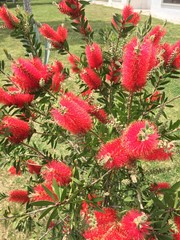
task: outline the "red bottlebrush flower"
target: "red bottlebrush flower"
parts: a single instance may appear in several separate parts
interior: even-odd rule
[[[174,221],[177,227],[178,231],[180,231],[180,216],[175,216],[174,219]]]
[[[37,90],[44,84],[49,80],[49,73],[47,67],[48,66],[43,65],[40,59],[36,58],[32,59],[33,60],[19,58],[14,64],[13,62],[12,69],[14,73],[14,76],[11,77],[11,81],[17,85],[19,86],[19,88],[26,92],[33,92]]]
[[[9,106],[14,105],[15,105],[21,108],[26,104],[30,104],[33,100],[34,99],[34,95],[27,94],[21,93],[19,89],[13,87],[9,87],[7,92],[0,88],[0,103],[2,103]]]
[[[145,158],[156,149],[157,149],[159,136],[155,127],[152,123],[151,123],[147,121],[143,120],[141,121],[137,121],[130,124],[124,132],[122,137],[123,141],[123,145],[127,150],[129,155],[133,158]]]
[[[103,145],[100,149],[97,156],[98,162],[103,165],[106,169],[118,168],[122,167],[129,163],[130,159],[128,155],[125,150],[126,149],[122,146],[121,139],[119,138],[117,138]]]
[[[14,15],[3,5],[0,9],[0,17],[3,21],[5,24],[5,26],[9,29],[13,29],[17,27],[15,26],[19,23],[19,19]]]
[[[78,104],[65,96],[65,97],[61,99],[60,103],[61,107],[61,109],[55,109],[51,110],[51,114],[59,126],[60,124],[60,126],[74,134],[84,134],[91,129],[92,125],[92,121],[89,115],[86,110],[79,106],[79,104]]]
[[[126,45],[125,50],[123,57],[122,74],[122,84],[125,89],[130,92],[134,92],[140,90],[145,86],[148,72],[149,68],[149,66],[151,43],[147,41],[141,44],[141,45],[138,50],[138,45],[137,40],[138,39],[134,38]]]
[[[74,73],[80,73],[80,67],[79,69],[78,65],[80,62],[80,58],[78,56],[74,55],[69,55],[68,59],[71,65],[71,68]]]
[[[37,164],[37,163],[32,160],[28,160],[27,163],[28,171],[32,174],[38,174],[36,175],[40,174],[40,173],[42,166]]]
[[[158,193],[161,193],[161,190],[165,189],[169,189],[171,187],[169,183],[165,182],[160,182],[152,184],[151,183],[150,190],[150,191]]]
[[[78,0],[62,0],[59,4],[59,6],[58,6],[61,13],[65,14],[69,16],[73,19],[79,17],[81,14],[81,5]]]
[[[134,10],[132,6],[128,5],[124,7],[122,13],[123,21],[125,22],[132,23],[134,26],[137,25],[140,20],[140,15],[138,13],[134,12]],[[127,19],[131,16],[132,14],[132,18],[131,19]]]
[[[94,116],[101,122],[105,124],[106,122],[107,124],[108,118],[107,114],[104,109],[98,109],[97,107],[93,106],[92,107],[89,112],[92,116]]]
[[[89,89],[98,89],[100,86],[102,82],[101,78],[98,75],[94,70],[89,68],[85,68],[81,74],[80,75],[81,79],[88,85]]]
[[[180,232],[178,233],[174,233],[173,236],[173,240],[180,240]]]
[[[124,215],[120,223],[123,225],[121,226],[124,236],[125,237],[121,239],[130,240],[136,240],[145,239],[145,237],[149,232],[150,228],[151,230],[150,224],[151,223],[147,221],[148,219],[147,215],[144,213],[137,210],[130,210]]]
[[[63,72],[63,66],[61,62],[57,61],[56,61],[54,65],[52,67],[52,75],[53,73],[52,79],[52,83],[51,87],[52,91],[57,92],[60,90],[60,86],[61,84],[65,79],[65,74]]]
[[[165,64],[178,69],[180,68],[180,41],[177,41],[175,44],[171,45],[167,43],[166,43],[161,46],[164,51],[162,56],[163,56]]]
[[[66,40],[68,35],[67,30],[67,29],[61,26],[58,27],[56,31],[47,24],[43,24],[39,30],[40,32],[43,36],[51,41],[53,46],[58,49],[58,48],[62,48],[63,44]]]
[[[11,135],[7,137],[11,142],[16,144],[21,142],[30,136],[30,130],[31,130],[27,122],[24,121],[14,117],[8,116],[7,116],[3,118],[1,125],[1,131],[5,130],[4,131],[5,133],[9,133]]]
[[[109,81],[116,83],[120,80],[121,66],[120,68],[119,63],[117,66],[117,63],[113,61],[112,61],[109,66],[109,72],[106,76],[106,79]]]
[[[53,180],[54,179],[55,179],[58,185],[63,186],[68,184],[71,180],[72,173],[71,168],[62,162],[59,162],[55,160],[52,161],[46,165],[47,170],[42,171],[42,175],[45,180],[48,184],[52,184]]]
[[[90,67],[91,68],[100,68],[103,62],[102,54],[100,46],[96,43],[91,44],[93,45],[87,45],[85,51],[87,60]]]
[[[167,149],[162,147],[160,148],[154,149],[154,150],[145,156],[145,160],[152,161],[163,161],[168,160],[172,157],[173,151],[172,153],[171,149]]]
[[[154,46],[157,46],[160,42],[162,38],[163,38],[166,33],[166,29],[162,28],[162,27],[158,25],[154,27],[145,37],[145,39],[150,39]]]
[[[91,114],[92,106],[86,101],[75,95],[71,92],[67,92],[64,96],[66,98],[74,102],[86,111]]]
[[[158,91],[155,91],[149,99],[146,100],[149,101],[153,103],[154,102],[155,102],[160,99],[161,95],[162,94]]]
[[[10,106],[11,104],[11,97],[4,89],[0,88],[0,103],[5,105]]]
[[[18,172],[14,166],[11,166],[8,171],[11,175],[21,175],[21,171],[19,168]]]
[[[33,193],[31,195],[31,200],[32,202],[41,201],[50,201],[54,202],[55,200],[49,196],[43,187],[42,184],[41,184],[38,185],[33,188]],[[57,197],[55,193],[53,192],[52,187],[50,184],[43,184],[43,185],[51,191],[55,199],[57,199]]]
[[[8,200],[12,202],[23,203],[23,204],[29,202],[28,192],[25,190],[13,190],[9,192],[9,198]]]
[[[111,208],[103,208],[103,210],[102,208],[103,212],[94,211],[95,216],[96,218],[97,226],[101,225],[106,224],[112,223],[118,220],[117,215],[117,213],[115,209]]]

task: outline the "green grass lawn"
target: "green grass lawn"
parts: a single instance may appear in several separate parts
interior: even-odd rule
[[[36,0],[36,2],[32,2],[32,7],[35,19],[42,23],[47,23],[53,27],[57,27],[58,25],[63,23],[68,30],[68,40],[71,52],[79,55],[82,50],[80,46],[83,42],[80,35],[76,34],[71,28],[70,21],[66,16],[61,14],[52,3],[50,0]],[[179,176],[180,170],[180,165],[177,156],[173,162],[149,163],[145,163],[144,166],[147,171],[148,176],[155,179],[159,181],[168,181],[173,182],[177,181]],[[87,17],[92,27],[95,31],[95,41],[99,42],[99,37],[98,30],[105,27],[110,27],[111,19],[114,13],[118,13],[121,11],[119,9],[115,9],[110,7],[106,7],[98,5],[89,5],[86,9]],[[0,29],[0,60],[5,59],[5,55],[2,49],[8,49],[9,52],[15,59],[24,55],[24,51],[19,41],[14,39],[9,36],[9,30],[4,29]],[[17,178],[9,178],[9,176],[6,172],[6,170],[2,170],[0,177],[0,187],[1,191],[7,192],[8,190],[13,188],[16,186],[21,184],[23,177]],[[167,23],[166,27],[167,29],[167,34],[163,40],[173,43],[179,39],[180,39],[180,26],[172,23]],[[170,99],[180,93],[180,85],[179,80],[176,79],[171,82],[168,87],[167,91]],[[17,233],[13,232],[8,228],[0,228],[0,239],[5,239],[9,240],[17,238]],[[179,106],[177,101],[173,110],[168,110],[167,113],[170,114],[173,119],[178,119],[179,115]],[[55,51],[51,51],[50,61],[55,59],[62,60],[66,65],[67,63],[66,57],[63,57]],[[159,24],[163,24],[163,21],[157,19],[153,19],[153,25]],[[19,235],[19,239],[31,239],[24,235]],[[15,6],[11,3],[6,4],[14,11]],[[142,16],[142,20],[146,20],[147,16]],[[18,1],[18,3],[21,7],[22,2]],[[8,69],[10,66],[10,61],[7,65]],[[158,168],[163,169],[158,171],[157,170]]]

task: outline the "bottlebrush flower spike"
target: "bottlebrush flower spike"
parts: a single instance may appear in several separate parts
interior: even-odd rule
[[[81,73],[80,76],[83,81],[88,85],[89,89],[98,89],[100,86],[102,82],[101,78],[98,75],[93,69],[89,68],[85,68]]]
[[[124,239],[129,240],[134,240],[145,239],[146,235],[150,232],[151,226],[150,227],[150,222],[148,222],[148,216],[144,213],[137,210],[131,210],[125,214],[121,220],[122,227],[124,235]]]
[[[55,179],[58,185],[63,186],[69,184],[69,183],[71,180],[72,172],[70,167],[62,162],[59,162],[55,160],[52,160],[51,162],[46,165],[46,170],[43,170],[42,173],[41,173],[46,182],[46,183],[51,184],[53,183],[53,179]]]
[[[14,117],[9,116],[5,116],[7,117],[4,117],[1,123],[1,127],[0,125],[1,131],[1,135],[2,133],[7,134],[11,136],[8,136],[9,141],[10,141],[13,143],[17,144],[21,142],[30,136],[31,130],[28,123],[24,121]]]
[[[130,92],[135,92],[142,89],[145,86],[148,72],[149,68],[149,62],[151,55],[151,43],[148,41],[143,42],[139,47],[138,43],[136,38],[134,38],[126,45],[125,50],[123,57],[122,72],[122,84],[125,89]]]
[[[13,29],[17,27],[15,26],[19,23],[19,19],[14,15],[3,5],[4,6],[0,7],[0,19],[2,19],[2,20],[5,24],[5,26],[9,29]]]
[[[170,160],[171,156],[172,158],[173,153],[171,149],[167,149],[162,147],[155,149],[151,152],[145,156],[145,160],[152,161],[161,161]]]
[[[53,46],[58,49],[63,47],[63,43],[66,41],[68,34],[67,29],[62,26],[59,26],[56,31],[47,24],[43,24],[39,29],[40,32],[43,36],[51,41]]]
[[[162,27],[158,25],[156,26],[145,36],[144,40],[149,39],[152,43],[154,46],[158,46],[161,40],[165,35],[166,33],[166,29],[162,28]]]
[[[1,87],[0,90],[0,103],[2,103],[9,106],[14,105],[19,106],[17,107],[21,108],[26,104],[30,104],[34,99],[34,95],[27,94],[21,93],[19,89],[15,87],[9,87],[8,90],[8,92],[4,91]]]
[[[18,172],[14,166],[11,166],[8,171],[11,175],[21,175],[21,171],[19,168]]]
[[[0,88],[0,103],[4,105],[10,106],[12,102],[11,100],[11,96],[2,88]]]
[[[158,145],[158,140],[159,136],[157,132],[157,130],[153,124],[147,121],[143,120],[141,121],[137,121],[130,124],[124,132],[122,138],[122,145],[123,145],[125,149],[127,149],[129,155],[133,158],[145,158],[156,149],[157,149]]]
[[[99,163],[100,164],[104,166],[105,168],[110,169],[115,168],[119,168],[129,164],[130,160],[129,156],[128,155],[125,150],[125,149],[122,145],[120,137],[111,141],[106,143],[107,144],[102,145],[97,155],[97,159]]]
[[[51,114],[54,119],[57,123],[59,125],[65,129],[66,129],[72,133],[75,134],[84,134],[91,129],[92,125],[92,121],[91,118],[87,112],[87,110],[79,106],[79,104],[78,104],[65,96],[65,97],[60,100],[60,104],[61,108],[59,109],[53,109],[51,110]]]
[[[110,208],[103,208],[102,211],[104,212],[94,211],[94,213],[96,218],[97,226],[105,224],[112,223],[118,220],[117,215],[117,213],[115,209],[108,207]]]
[[[87,60],[90,68],[97,68],[97,69],[101,67],[103,62],[102,54],[100,46],[96,43],[91,44],[93,45],[87,45],[85,51]]]
[[[167,43],[165,43],[161,46],[164,51],[162,55],[162,56],[164,60],[165,66],[169,65],[169,66],[179,69],[180,67],[180,41],[177,41],[175,44],[171,45]]]
[[[138,13],[134,12],[134,10],[132,6],[128,5],[127,5],[123,8],[122,12],[123,22],[125,22],[132,23],[134,26],[137,25],[140,20],[140,15]],[[132,18],[131,19],[127,19],[131,16],[132,14]]]
[[[32,160],[28,160],[27,163],[28,171],[32,174],[38,174],[36,175],[40,174],[42,166],[38,164]]]
[[[146,235],[150,232],[151,226],[150,227],[150,222],[148,222],[148,216],[144,213],[137,210],[130,210],[124,215],[120,223],[123,225],[121,226],[124,236],[125,237],[121,239],[130,240],[136,240],[145,239]]]
[[[62,0],[59,4],[59,6],[58,7],[60,12],[69,16],[73,19],[79,17],[81,14],[81,5],[78,0]]]
[[[100,122],[104,123],[104,124],[108,122],[108,118],[107,114],[104,109],[99,109],[98,107],[94,106],[92,106],[90,110],[89,111],[89,112],[91,115],[96,117]]]
[[[14,64],[13,62],[12,69],[14,73],[15,74],[11,77],[11,81],[17,85],[18,85],[19,88],[27,93],[31,92],[35,92],[37,90],[41,87],[42,83],[42,81],[44,85],[49,79],[49,73],[46,65],[43,65],[40,59],[39,58],[29,59],[25,59],[19,58]]]
[[[47,194],[47,193],[43,187],[42,184],[38,184],[38,185],[33,188],[33,193],[31,195],[31,200],[32,202],[41,201],[50,201],[54,202],[55,200]],[[51,184],[43,184],[43,185],[51,191],[55,199],[58,199],[56,194],[53,192]]]
[[[79,66],[78,66],[80,62],[80,58],[78,56],[74,55],[69,55],[68,60],[70,62],[71,66],[72,72],[76,73],[80,73],[80,69]]]
[[[52,79],[52,83],[51,88],[53,92],[58,92],[60,89],[61,84],[65,79],[66,76],[65,75],[63,72],[63,66],[61,62],[57,61],[56,61],[54,65],[52,67],[52,75],[53,73]]]
[[[25,190],[13,190],[9,192],[9,198],[8,200],[12,202],[22,203],[23,204],[29,202],[29,200],[30,200],[28,196],[28,192]]]
[[[165,182],[160,182],[152,184],[151,183],[150,190],[150,191],[158,193],[162,193],[161,190],[165,189],[169,189],[171,186],[169,183]]]

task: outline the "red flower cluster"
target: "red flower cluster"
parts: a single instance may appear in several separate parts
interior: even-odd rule
[[[150,224],[147,220],[148,218],[145,214],[136,210],[131,210],[124,215],[120,222],[116,215],[116,211],[113,209],[107,208],[104,213],[96,213],[97,222],[97,226],[87,229],[83,235],[87,240],[103,240],[101,239],[107,240],[111,239],[116,240],[142,240],[149,234],[150,228],[151,230]]]
[[[53,109],[51,110],[51,114],[54,119],[57,123],[59,125],[74,134],[83,134],[90,130],[92,126],[92,121],[90,115],[89,115],[85,106],[87,106],[85,101],[79,99],[80,103],[84,103],[83,105],[78,103],[76,99],[76,101],[71,97],[67,95],[66,95],[60,100],[60,104],[61,108],[59,109]]]
[[[118,168],[122,167],[126,165],[130,162],[130,159],[123,146],[122,145],[121,140],[122,139],[118,138],[108,142],[101,147],[98,153],[97,157],[99,164],[103,165],[105,168],[109,169],[114,168]]]
[[[53,179],[55,179],[58,184],[58,185],[63,186],[68,184],[71,180],[72,173],[71,168],[62,162],[59,162],[55,160],[52,160],[51,162],[46,165],[46,170],[43,170],[42,173],[41,173],[46,183],[51,185],[53,183]]]
[[[86,68],[81,72],[80,76],[83,81],[88,85],[89,89],[98,89],[100,86],[102,82],[101,78],[99,76],[93,69],[89,68]]]
[[[19,58],[12,66],[12,71],[13,69],[14,74],[11,78],[11,81],[17,85],[19,86],[19,88],[27,93],[29,92],[33,92],[37,90],[46,83],[49,79],[49,73],[47,67],[48,66],[43,65],[40,59],[38,58],[33,58],[32,60]]]
[[[87,60],[90,68],[98,68],[96,69],[100,68],[103,62],[102,54],[100,46],[96,43],[91,44],[93,45],[87,45],[85,51]]]
[[[122,137],[123,141],[123,144],[124,148],[128,149],[128,154],[134,159],[141,158],[145,158],[156,149],[158,148],[158,140],[159,136],[157,132],[157,130],[153,124],[144,120],[140,121],[137,121],[130,124],[124,132]]]
[[[123,8],[122,13],[122,20],[119,21],[119,24],[116,22],[114,16],[112,20],[112,25],[113,25],[115,29],[119,30],[119,25],[120,27],[120,28],[124,28],[124,27],[126,23],[130,23],[134,25],[135,26],[137,25],[140,20],[140,15],[138,13],[134,12],[134,10],[132,6],[128,5],[127,5]]]
[[[19,19],[13,14],[3,5],[0,9],[0,19],[2,19],[2,20],[5,24],[5,26],[9,29],[13,29],[17,27],[15,26],[19,23]]]
[[[166,29],[162,28],[162,27],[158,25],[156,26],[146,35],[144,39],[147,40],[145,39],[150,39],[154,46],[158,46],[161,40],[165,35],[166,33]]]
[[[69,16],[73,19],[79,17],[81,14],[81,5],[78,0],[62,0],[59,4],[59,6],[58,6],[61,13],[65,14]]]
[[[13,166],[9,168],[8,172],[12,175],[21,175],[21,171],[19,168],[18,173],[15,167]]]
[[[34,95],[33,95],[26,93],[21,93],[21,92],[18,88],[14,87],[9,87],[7,93],[4,89],[0,88],[0,103],[1,103],[8,106],[15,105],[21,108],[26,104],[30,104],[34,99]]]
[[[134,38],[126,45],[125,50],[123,57],[122,74],[122,84],[125,89],[130,92],[134,92],[140,90],[145,86],[148,72],[149,70],[149,63],[151,55],[151,46],[152,44],[148,41],[143,42],[139,47],[138,43],[138,39]]]
[[[52,91],[57,92],[60,90],[60,86],[61,84],[65,79],[65,74],[63,72],[63,66],[61,62],[60,61],[56,61],[54,65],[52,67],[52,75],[53,73],[52,79],[52,83],[51,87]]]
[[[12,202],[22,203],[23,204],[29,202],[29,200],[30,200],[28,196],[28,192],[25,190],[13,190],[9,192],[9,198],[8,200]]]
[[[4,117],[1,123],[0,128],[1,129],[0,133],[3,134],[8,135],[8,139],[13,143],[17,144],[21,142],[30,136],[31,129],[30,128],[28,123],[24,121],[14,117],[9,116],[5,116],[7,117]]]
[[[56,31],[47,24],[43,24],[39,30],[42,35],[46,38],[50,40],[53,46],[54,47],[58,49],[61,49],[63,47],[63,43],[66,41],[68,34],[67,29],[62,26],[59,26]]]
[[[161,194],[161,190],[165,189],[169,189],[171,187],[169,183],[165,182],[160,182],[152,184],[151,183],[150,190],[151,191],[159,194],[160,192]]]
[[[140,15],[138,13],[134,12],[134,10],[132,6],[128,5],[124,7],[122,12],[123,22],[132,23],[133,25],[137,25],[140,20]]]
[[[179,69],[180,67],[180,41],[177,41],[175,44],[171,45],[167,43],[166,43],[162,45],[162,49],[164,52],[162,56],[163,56],[164,61],[165,65],[168,65],[175,68]]]
[[[27,162],[28,171],[32,174],[38,174],[36,175],[40,174],[40,173],[42,166],[33,161],[34,160],[29,159]]]

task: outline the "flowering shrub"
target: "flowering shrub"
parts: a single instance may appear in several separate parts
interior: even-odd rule
[[[85,6],[88,2],[73,0],[62,0],[57,6],[60,12],[67,15],[72,20],[72,27],[85,41],[82,54],[78,57],[72,53],[68,43],[68,29],[64,26],[58,26],[57,31],[47,24],[37,27],[36,23],[32,16],[24,13],[18,8],[15,17],[4,5],[0,9],[0,17],[11,33],[11,36],[21,40],[26,52],[25,56],[15,60],[7,54],[11,63],[11,72],[7,74],[4,59],[0,63],[0,72],[7,80],[6,84],[0,88],[1,118],[0,128],[1,156],[10,165],[9,174],[19,176],[25,174],[30,176],[27,187],[23,189],[14,189],[7,194],[1,193],[1,200],[6,199],[10,202],[26,205],[23,213],[13,214],[13,210],[9,207],[4,214],[5,220],[14,221],[16,229],[23,231],[32,231],[35,222],[41,221],[46,222],[46,228],[45,237],[49,231],[53,232],[52,239],[122,240],[179,239],[180,233],[180,214],[179,207],[180,181],[172,185],[166,182],[153,182],[147,178],[141,162],[164,161],[169,161],[174,155],[178,138],[176,133],[180,122],[169,120],[165,112],[165,107],[174,107],[170,104],[180,96],[169,99],[166,95],[166,85],[174,78],[178,78],[180,65],[180,41],[172,45],[162,41],[167,29],[160,26],[151,27],[151,17],[139,27],[140,16],[129,4],[124,8],[121,14],[114,14],[108,32],[102,30],[101,35],[104,40],[104,45],[100,45],[93,40],[93,30],[85,15]],[[48,64],[48,57],[50,49],[46,49],[44,64],[42,60],[43,47],[38,37],[38,31],[59,54],[66,55],[71,67],[67,68],[58,60]],[[72,85],[66,85],[67,79],[71,79]]]

